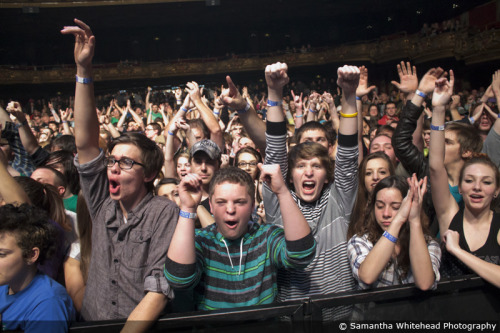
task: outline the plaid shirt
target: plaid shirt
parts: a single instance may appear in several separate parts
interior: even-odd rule
[[[31,176],[31,175],[35,169],[35,167],[30,157],[26,151],[23,146],[17,129],[14,123],[10,122],[6,122],[5,127],[2,131],[2,138],[6,138],[14,155],[14,160],[10,163],[13,168],[17,171],[23,175],[27,176]]]
[[[382,272],[376,282],[371,285],[366,284],[361,281],[359,277],[359,268],[369,253],[373,248],[374,245],[368,240],[368,233],[360,237],[356,235],[349,240],[347,247],[348,255],[354,277],[358,283],[360,289],[378,288],[383,287],[404,284],[414,283],[414,278],[410,269],[407,276],[403,278],[402,276],[402,272],[396,260],[392,258],[389,261],[386,267]],[[435,275],[435,281],[432,289],[436,288],[437,283],[440,279],[439,268],[440,268],[441,250],[439,245],[435,240],[431,240],[427,245],[431,260],[432,267]]]

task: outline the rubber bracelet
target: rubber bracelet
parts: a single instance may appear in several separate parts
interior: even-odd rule
[[[362,101],[361,100],[361,98],[357,96],[356,95],[356,100]]]
[[[426,97],[427,99],[427,95],[423,92],[417,89],[415,93],[421,97],[425,99]]]
[[[345,114],[341,112],[340,111],[340,116],[344,118],[353,118],[357,117],[358,113],[359,112],[357,112],[350,114]]]
[[[221,113],[219,112],[213,112],[214,115],[219,115]]]
[[[66,120],[62,120],[62,123],[67,123],[67,121]]]
[[[183,111],[187,113],[188,111],[185,107],[181,107],[180,110]]]
[[[309,110],[311,113],[315,113],[317,112],[312,109],[310,107]]]
[[[296,118],[302,118],[303,116],[303,114],[299,115],[295,115]]]
[[[274,101],[268,100],[267,102],[267,106],[270,107],[276,106],[280,106],[282,105],[282,101]]]
[[[244,113],[246,112],[250,109],[250,105],[247,101],[247,103],[244,109],[238,110],[237,111],[240,115],[240,113]],[[269,104],[268,105],[269,107]]]
[[[190,219],[196,219],[197,215],[196,213],[192,213],[180,210],[179,212],[179,216],[182,217]]]
[[[168,132],[167,130],[168,135],[174,136],[174,133],[168,130]]]
[[[384,231],[383,236],[389,240],[390,241],[394,243],[397,243],[398,238],[395,237],[386,231]]]
[[[85,84],[89,84],[93,82],[93,79],[91,78],[84,78],[80,77],[77,75],[75,75],[76,79],[77,84],[78,83]]]
[[[444,131],[445,127],[444,125],[436,126],[431,124],[430,127],[431,130],[440,131]]]
[[[471,117],[469,118],[470,124],[474,124],[475,121],[473,117]]]

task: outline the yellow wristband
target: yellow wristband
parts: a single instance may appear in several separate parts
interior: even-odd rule
[[[357,117],[358,113],[358,112],[351,114],[345,114],[341,112],[340,111],[340,116],[346,118],[352,118]]]

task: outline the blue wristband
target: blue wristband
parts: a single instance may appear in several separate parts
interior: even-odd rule
[[[168,135],[174,136],[174,133],[170,131],[167,131]]]
[[[89,84],[93,82],[93,79],[91,78],[84,78],[80,77],[77,75],[75,75],[76,79],[77,84],[78,83],[85,84]]]
[[[421,97],[425,99],[426,97],[427,99],[427,96],[424,92],[420,91],[417,89],[415,93]]]
[[[282,102],[280,101],[274,101],[268,100],[267,102],[267,106],[270,107],[277,106],[281,106],[282,104]]]
[[[397,243],[398,238],[395,237],[386,231],[384,231],[383,236],[389,240],[390,241],[394,243]]]
[[[315,113],[317,112],[312,109],[310,107],[309,110],[311,113]]]
[[[303,114],[299,115],[295,115],[296,118],[302,118],[303,116]]]
[[[184,211],[180,210],[179,212],[179,216],[182,217],[190,219],[196,219],[197,215],[196,213],[191,213]]]
[[[470,117],[469,120],[470,124],[474,124],[475,121],[473,117]]]
[[[187,113],[188,111],[185,107],[181,107],[180,110],[183,111]]]
[[[431,130],[440,131],[444,131],[445,127],[444,125],[436,126],[431,124],[430,127]]]
[[[362,101],[361,100],[361,98],[357,96],[356,95],[356,100]]]

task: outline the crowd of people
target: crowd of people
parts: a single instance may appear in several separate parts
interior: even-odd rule
[[[500,120],[496,101],[500,99],[500,71],[494,72],[486,90],[454,92],[455,77],[452,69],[431,68],[419,79],[415,66],[401,61],[393,92],[377,94],[375,85],[369,85],[368,68],[348,65],[338,68],[335,86],[323,80],[306,92],[290,82],[287,65],[279,62],[265,67],[266,93],[235,84],[229,75],[221,89],[204,87],[193,81],[180,88],[160,92],[145,87],[143,95],[122,93],[115,96],[95,96],[92,72],[95,38],[89,26],[75,18],[75,25],[64,27],[61,33],[75,36],[76,88],[65,108],[60,97],[40,106],[12,101],[1,107],[0,206],[0,312],[3,329],[34,331],[65,331],[74,320],[94,321],[127,318],[123,331],[144,332],[162,315],[173,311],[222,309],[302,299],[318,295],[412,283],[421,290],[435,289],[441,278],[474,273],[500,289],[500,220],[498,195],[500,191]],[[362,319],[368,305],[323,308],[323,320]]]

